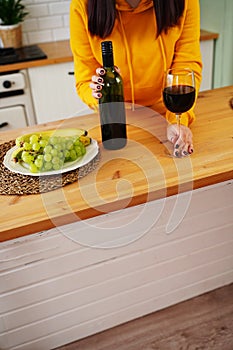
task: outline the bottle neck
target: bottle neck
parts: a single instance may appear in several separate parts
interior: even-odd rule
[[[114,65],[114,63],[113,54],[109,53],[108,54],[104,54],[102,55],[103,65],[105,67],[113,67]]]

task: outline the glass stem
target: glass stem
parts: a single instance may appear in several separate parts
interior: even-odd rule
[[[178,137],[180,137],[180,126],[181,114],[176,114],[176,117],[178,129]]]

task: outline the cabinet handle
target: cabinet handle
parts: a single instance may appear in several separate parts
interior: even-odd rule
[[[2,127],[8,126],[8,122],[4,122],[0,124],[0,128],[4,128]]]
[[[233,109],[233,98],[231,98],[229,102],[231,108]]]
[[[68,71],[68,75],[74,75],[74,72],[70,71],[69,73]]]

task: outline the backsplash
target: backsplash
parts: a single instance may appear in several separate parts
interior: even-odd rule
[[[69,39],[69,12],[70,0],[24,0],[23,3],[24,3],[29,14],[25,19],[22,25],[23,35],[23,44],[26,45],[35,44],[43,42],[57,41]]]

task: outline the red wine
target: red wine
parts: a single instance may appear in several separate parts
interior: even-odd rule
[[[103,66],[106,72],[106,73],[103,77],[104,81],[104,85],[101,91],[102,96],[99,100],[99,106],[102,140],[104,148],[113,150],[122,148],[126,145],[127,141],[126,124],[126,120],[124,98],[123,83],[122,79],[119,73],[115,70],[113,56],[112,41],[105,41],[101,43],[102,51]]]
[[[195,88],[191,86],[185,85],[179,85],[175,86],[171,86],[164,88],[163,93],[163,97],[164,103],[166,107],[170,112],[177,113],[181,113],[186,112],[193,106],[195,99]]]

